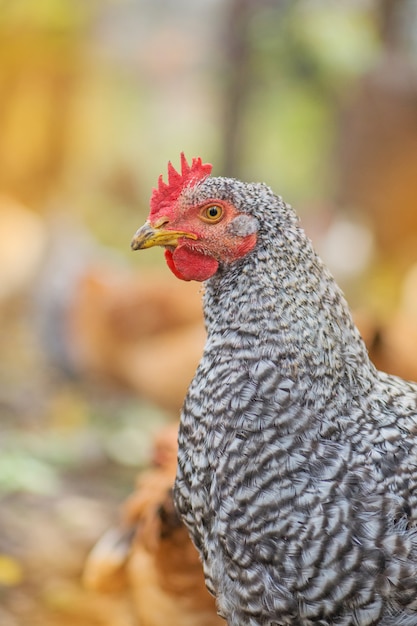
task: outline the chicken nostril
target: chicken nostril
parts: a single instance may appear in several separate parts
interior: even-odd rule
[[[163,216],[154,222],[153,227],[156,228],[160,228],[164,226],[169,223],[169,218],[165,216]]]

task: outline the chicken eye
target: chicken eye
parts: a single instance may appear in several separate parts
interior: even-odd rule
[[[216,204],[206,206],[202,211],[201,217],[204,221],[213,223],[218,222],[222,217],[223,211],[222,207]]]

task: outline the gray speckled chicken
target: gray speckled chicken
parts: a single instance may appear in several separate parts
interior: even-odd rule
[[[263,184],[248,184],[233,179],[209,177],[211,167],[194,158],[189,165],[182,154],[180,173],[169,164],[168,184],[161,179],[152,196],[148,222],[134,235],[133,249],[164,245],[168,265],[178,278],[205,282],[204,308],[208,336],[204,353],[185,400],[180,425],[178,469],[175,492],[177,506],[201,555],[208,587],[217,598],[218,609],[231,626],[373,626],[417,626],[417,386],[374,369],[339,288],[312,248],[292,209]]]

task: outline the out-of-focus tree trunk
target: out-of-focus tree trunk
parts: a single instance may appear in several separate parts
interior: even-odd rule
[[[239,176],[239,156],[242,150],[244,113],[252,79],[250,64],[250,52],[249,29],[253,4],[252,0],[231,0],[226,20],[226,26],[224,35],[225,59],[226,64],[224,98],[223,162],[221,170],[225,175],[235,177]]]

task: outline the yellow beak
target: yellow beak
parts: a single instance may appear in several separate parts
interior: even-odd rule
[[[197,236],[191,233],[180,231],[176,231],[165,229],[161,227],[152,227],[149,222],[145,222],[145,224],[140,228],[136,232],[131,243],[131,248],[134,250],[144,249],[156,246],[170,246],[177,247],[179,238],[187,238],[196,240]]]

